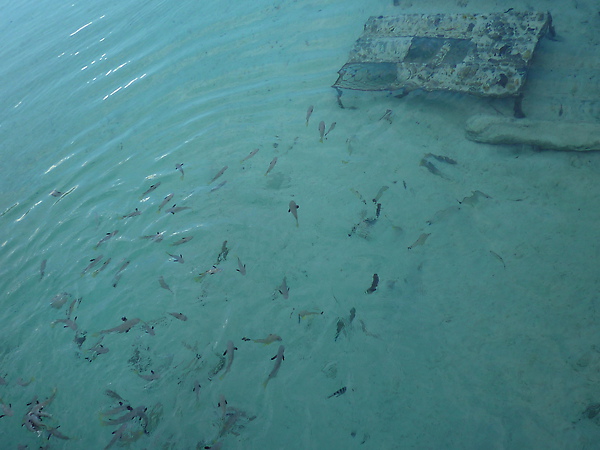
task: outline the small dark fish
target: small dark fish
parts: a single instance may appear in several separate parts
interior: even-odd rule
[[[495,252],[491,250],[490,249],[490,254],[491,254],[495,257],[502,263],[504,268],[506,268],[506,265],[503,259],[500,255]]]
[[[334,396],[338,397],[342,395],[346,392],[347,388],[346,387],[342,387],[342,388],[336,391],[332,394],[327,397],[328,398],[334,397]]]
[[[379,282],[379,278],[377,274],[376,273],[373,275],[373,279],[372,284],[369,289],[368,288],[365,293],[370,294],[376,291]]]
[[[382,120],[384,119],[390,123],[392,123],[392,121],[391,117],[392,111],[391,109],[387,109],[383,116],[378,120]]]
[[[345,327],[346,324],[344,319],[340,318],[341,319],[338,319],[336,326],[336,332],[334,340],[336,342],[339,337],[339,336]]]
[[[320,136],[320,142],[323,143],[323,140],[325,132],[325,125],[324,121],[321,121],[319,124],[318,128]]]
[[[209,183],[210,184],[221,176],[222,176],[224,172],[228,169],[228,166],[226,165],[215,175]]]
[[[259,150],[258,148],[250,152],[250,154],[241,160],[240,163],[242,163],[246,161],[255,155]]]
[[[50,195],[55,197],[59,197],[63,195],[63,193],[59,191],[55,190],[54,190],[52,191],[51,191]]]
[[[265,176],[269,174],[269,173],[274,167],[277,162],[277,157],[274,157],[272,161],[271,161],[267,170],[265,174],[264,174]]]
[[[41,262],[40,269],[40,280],[44,277],[47,261],[47,259],[45,259]]]
[[[297,227],[299,226],[297,210],[298,210],[299,206],[292,200],[291,202],[290,200],[288,212],[291,212],[294,217],[295,218]]]
[[[153,191],[160,186],[161,182],[159,182],[155,184],[150,186],[150,188],[144,192],[141,196],[141,198],[145,197],[148,194]]]
[[[453,165],[457,164],[457,161],[453,159],[443,155],[436,155],[431,153],[427,153],[424,158],[432,157],[438,161]]]
[[[350,325],[353,321],[356,315],[356,310],[355,308],[351,308],[350,313],[349,319],[349,323]]]
[[[310,105],[307,110],[306,117],[306,126],[308,126],[309,122],[309,120],[312,114],[314,109],[313,105]]]
[[[183,163],[179,164],[176,164],[176,170],[180,171],[181,173],[181,178],[183,181],[184,177],[184,171],[182,165],[183,167]]]
[[[104,261],[103,265],[92,273],[92,277],[96,277],[100,272],[104,270],[111,261],[111,258],[108,258],[108,259]]]

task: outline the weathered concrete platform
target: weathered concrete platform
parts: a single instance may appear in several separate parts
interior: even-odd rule
[[[540,149],[568,151],[600,151],[600,124],[596,123],[553,121],[547,121],[526,119],[517,119],[505,117],[479,115],[470,118],[467,122],[466,127],[467,137],[473,141],[492,144],[526,144],[534,146]]]

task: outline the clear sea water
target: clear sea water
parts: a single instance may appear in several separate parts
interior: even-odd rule
[[[600,423],[592,414],[600,401],[600,348],[598,329],[599,155],[538,151],[525,147],[492,147],[465,140],[463,123],[471,113],[511,112],[510,104],[454,95],[417,93],[401,100],[385,94],[357,94],[353,108],[339,109],[332,86],[368,16],[414,12],[500,11],[504,2],[440,2],[342,1],[73,1],[24,0],[0,7],[0,168],[0,377],[0,398],[15,414],[0,418],[0,447],[99,449],[109,445],[126,411],[108,415],[120,402],[106,392],[115,391],[130,408],[145,407],[148,420],[131,419],[115,448],[195,449],[221,445],[225,449],[449,449],[598,448]],[[593,58],[599,19],[592,3],[565,6],[533,1],[527,8],[557,8],[556,21],[563,29],[560,42],[543,41],[530,78],[529,108],[543,118],[565,113],[563,119],[599,121],[597,64]],[[51,397],[43,423],[71,438],[63,440],[22,427],[31,400]],[[448,156],[459,164],[442,166],[444,179],[418,165],[426,152]],[[123,323],[122,318],[142,320],[126,333],[100,333]],[[467,206],[456,203],[477,189],[489,196]],[[318,122],[337,125],[321,144]],[[286,356],[274,378],[275,356],[282,343]],[[374,224],[374,199],[381,187],[381,215]],[[267,345],[251,341],[271,334],[283,339]],[[236,346],[230,369],[220,367],[229,363],[228,340]],[[298,203],[298,223],[288,210],[291,201]],[[375,273],[380,278],[376,292],[367,293]],[[76,320],[76,331],[55,320]],[[118,234],[94,248],[100,240],[115,229]],[[168,194],[174,195],[160,213],[158,207]],[[90,261],[101,256],[101,262],[84,273]],[[561,55],[574,56],[562,65],[555,62]],[[189,209],[165,214],[175,204]],[[306,110],[312,104],[315,108],[307,126]],[[178,246],[171,245],[189,235],[194,239]],[[427,241],[407,249],[426,233]],[[380,120],[391,108],[393,121]],[[164,239],[142,239],[160,232]],[[185,322],[168,313],[184,313]],[[181,265],[168,254],[184,257]]]

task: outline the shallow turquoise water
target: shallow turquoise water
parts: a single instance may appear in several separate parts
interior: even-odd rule
[[[592,448],[600,429],[592,419],[577,422],[586,406],[595,403],[600,355],[597,349],[597,199],[580,194],[597,190],[598,156],[486,147],[464,140],[463,123],[468,114],[510,107],[452,95],[416,93],[402,101],[385,95],[357,95],[355,109],[339,109],[331,85],[368,16],[399,12],[388,2],[298,2],[150,1],[141,6],[133,2],[23,2],[2,11],[1,113],[0,284],[2,293],[0,359],[0,397],[15,413],[0,420],[4,448],[45,445],[47,432],[37,435],[21,426],[30,401],[56,395],[43,422],[73,439],[50,439],[51,448],[105,448],[119,427],[106,412],[119,404],[104,391],[113,389],[133,407],[146,406],[149,422],[144,436],[139,420],[127,422],[131,448],[201,448],[221,442],[224,448],[568,448]],[[454,157],[460,164],[442,167],[447,178],[436,177],[418,165],[425,152]],[[263,339],[271,333],[281,336],[286,356],[276,376],[263,386],[274,366],[279,341],[267,346],[242,339]],[[231,370],[216,372],[230,339],[237,348]],[[120,325],[122,317],[143,320],[127,333],[97,333]],[[372,227],[362,221],[375,215],[374,198],[382,186],[382,215]],[[456,206],[476,189],[492,197],[471,206]],[[323,143],[319,143],[319,121],[338,124]],[[75,299],[70,319],[76,318],[77,332],[53,321],[66,318]],[[66,291],[69,299],[60,309],[51,307],[52,298]],[[291,200],[298,204],[298,226],[288,210]],[[376,292],[366,294],[376,272],[381,280]],[[287,300],[279,293],[284,277],[290,289]],[[380,119],[388,108],[394,110],[393,123]],[[99,341],[109,353],[95,355],[92,349]],[[95,249],[97,242],[116,229],[119,233]],[[83,274],[90,261],[102,255],[102,262]],[[164,212],[173,205],[189,208],[172,215]],[[160,201],[171,192],[174,198],[159,212]],[[408,249],[424,233],[430,233],[424,244]],[[140,238],[164,232],[162,242]],[[171,245],[186,235],[194,238],[181,246]],[[305,118],[308,106],[315,105],[308,127]],[[168,254],[183,255],[184,264],[175,263]],[[238,272],[238,258],[246,265],[246,276]],[[168,312],[183,313],[189,320],[180,321]],[[195,280],[215,265],[219,271]],[[318,313],[299,318],[301,310]],[[123,219],[137,208],[142,214]],[[346,386],[343,395],[327,397]],[[105,270],[93,275],[109,257]]]

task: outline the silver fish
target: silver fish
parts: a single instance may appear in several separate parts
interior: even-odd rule
[[[148,323],[143,323],[142,326],[144,330],[145,331],[152,336],[156,335],[155,334],[154,327],[149,325]]]
[[[104,448],[107,449],[111,448],[117,441],[121,440],[122,437],[125,437],[125,432],[129,426],[129,424],[127,423],[123,423],[118,429],[112,432],[113,436],[111,440]]]
[[[211,193],[219,189],[224,186],[227,182],[226,180],[220,183],[216,186],[210,189],[209,193]]]
[[[92,273],[92,277],[94,277],[104,270],[108,265],[110,262],[112,258],[108,258],[107,260],[103,262],[99,269],[94,270],[94,273]]]
[[[153,240],[158,243],[159,242],[160,242],[163,240],[164,232],[157,232],[156,234],[152,235],[142,236],[141,239],[149,239]]]
[[[70,318],[73,313],[76,306],[77,305],[81,303],[82,297],[78,297],[80,298],[73,299],[73,300],[70,305],[67,312],[67,318]]]
[[[120,219],[123,219],[133,217],[141,214],[141,211],[138,210],[138,208],[134,208],[136,209],[132,212],[128,214],[121,216]]]
[[[162,208],[173,198],[174,194],[172,192],[165,197],[161,203],[158,208],[158,212],[161,212]]]
[[[175,203],[171,208],[165,211],[165,213],[169,213],[174,214],[181,211],[188,209],[192,209],[189,207],[177,207]]]
[[[117,332],[117,333],[121,333],[125,332],[126,333],[132,328],[140,322],[140,318],[128,319],[125,317],[122,318],[123,323],[113,328],[105,330],[100,331],[100,334],[105,334]]]
[[[250,152],[250,154],[241,160],[240,163],[242,163],[254,156],[259,150],[258,148]]]
[[[144,192],[141,196],[141,198],[143,198],[148,194],[153,191],[160,186],[161,182],[159,180],[159,182],[153,185],[151,185],[149,189]]]
[[[314,109],[313,105],[310,105],[307,110],[306,117],[306,126],[308,126],[310,117],[312,114]]]
[[[209,183],[210,184],[221,176],[222,176],[224,172],[228,169],[228,166],[226,165],[215,175]]]
[[[228,340],[227,344],[227,348],[223,355],[228,355],[228,360],[225,372],[219,379],[223,379],[228,372],[229,372],[233,362],[234,358],[234,351],[238,349],[235,347],[233,342]]]
[[[277,162],[277,157],[274,157],[272,161],[271,161],[269,166],[265,174],[264,173],[265,177],[274,167]]]
[[[389,188],[390,187],[383,185],[379,190],[377,194],[373,199],[373,203],[377,203],[384,192],[388,190]]]
[[[115,289],[122,275],[119,273],[117,273],[114,277],[112,281],[112,285]]]
[[[320,137],[320,142],[323,143],[323,141],[325,130],[325,125],[324,121],[321,121],[318,126]]]
[[[244,263],[243,265],[239,257],[237,257],[238,265],[238,269],[235,269],[243,275],[246,275],[246,267]]]
[[[109,233],[106,233],[106,236],[99,241],[95,246],[94,249],[96,249],[103,243],[107,241],[113,237],[117,234],[118,234],[119,230],[115,230]]]
[[[59,431],[57,430],[58,426],[56,427],[47,427],[48,437],[49,440],[51,436],[52,437],[53,437],[64,440],[68,440],[72,439],[70,438]]]
[[[181,172],[181,180],[185,179],[184,178],[183,164],[183,163],[179,164],[176,164],[176,166],[175,168]]]
[[[180,239],[172,244],[170,245],[173,246],[180,245],[185,243],[188,242],[193,239],[193,236],[187,236],[189,237],[184,237]]]
[[[212,268],[200,274],[196,277],[194,277],[194,280],[198,282],[203,280],[203,279],[206,275],[210,275],[218,273],[224,270],[219,268],[213,264]]]
[[[299,226],[297,210],[298,210],[299,206],[292,200],[291,202],[290,200],[288,212],[291,212],[295,219],[296,219],[296,223],[297,227]]]
[[[75,323],[76,317],[75,320],[67,319],[58,319],[53,322],[52,323],[53,327],[56,323],[65,323],[64,328],[66,328],[68,327],[74,330],[75,331],[77,331],[77,324]]]
[[[268,345],[276,341],[280,341],[283,339],[279,336],[274,334],[269,334],[266,338],[262,339],[254,339],[253,342],[258,343],[263,343],[264,345]]]
[[[173,292],[170,288],[166,283],[164,280],[163,276],[160,276],[159,279],[159,283],[162,288],[167,290],[173,293]]]
[[[328,130],[325,134],[324,136],[326,137],[335,127],[336,126],[336,122],[333,122],[330,126]]]
[[[140,377],[148,381],[152,381],[157,379],[160,378],[160,375],[156,374],[153,369],[149,375],[144,375],[138,372],[136,372]]]
[[[188,318],[184,314],[175,312],[169,312],[167,313],[178,319],[182,321],[187,321]]]
[[[274,367],[270,373],[268,377],[262,385],[266,388],[268,382],[277,375],[281,365],[281,362],[285,359],[284,356],[284,352],[285,348],[281,344],[276,355],[272,358],[270,359],[275,360],[275,364]]]
[[[0,414],[0,418],[7,416],[9,417],[14,415],[14,411],[12,409],[12,404],[8,404],[8,405],[2,402],[0,402],[0,406],[2,409],[3,414],[1,416]]]
[[[172,258],[174,262],[181,263],[183,264],[184,262],[183,256],[181,254],[177,256],[178,255],[174,255],[167,252],[168,255]]]
[[[122,271],[126,269],[126,267],[130,264],[130,260],[128,260],[123,263],[123,264],[118,270],[116,275],[119,275]]]
[[[25,387],[32,383],[35,379],[36,378],[32,377],[28,380],[24,380],[24,379],[20,377],[16,380],[16,384],[17,384],[20,386]]]
[[[72,295],[66,292],[65,292],[56,295],[50,300],[50,304],[53,308],[58,309],[62,308],[62,307],[71,296]]]
[[[136,417],[140,417],[140,420],[146,416],[145,412],[147,408],[143,406],[140,406],[134,409],[130,409],[128,413],[116,419],[110,419],[105,422],[101,422],[104,424],[112,425],[126,423],[130,421]]]
[[[82,276],[88,271],[101,261],[103,257],[103,255],[99,255],[99,256],[95,258],[90,260],[90,264],[82,271],[81,276]]]
[[[289,287],[287,286],[286,277],[284,277],[283,281],[279,288],[278,289],[279,293],[286,299],[290,298],[289,297]]]

